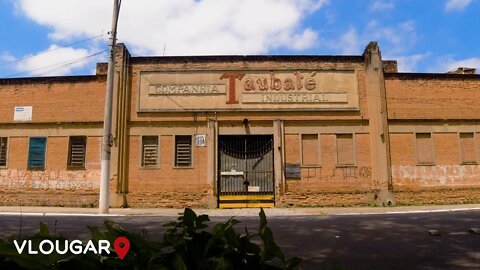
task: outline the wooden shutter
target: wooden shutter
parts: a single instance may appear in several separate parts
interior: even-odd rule
[[[69,157],[69,161],[68,166],[72,168],[85,168],[86,145],[86,137],[70,137]]]
[[[142,166],[157,166],[158,164],[158,136],[143,136],[142,139]]]
[[[191,166],[192,147],[191,146],[191,136],[176,136],[175,143],[175,166]]]
[[[7,156],[7,148],[8,138],[6,137],[0,137],[0,167],[4,167],[6,166]]]
[[[45,166],[45,160],[46,140],[48,140],[44,137],[34,137],[30,138],[29,148],[28,163],[28,168],[37,169],[43,169]]]

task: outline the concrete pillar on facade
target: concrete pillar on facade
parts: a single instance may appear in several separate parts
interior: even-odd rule
[[[383,64],[380,50],[376,42],[370,42],[367,46],[363,55],[365,60],[366,88],[369,124],[371,163],[372,171],[373,199],[376,204],[382,206],[395,205],[395,200],[393,192],[391,169],[390,144],[388,125],[387,105],[385,84],[383,72]]]
[[[274,162],[274,168],[275,190],[275,195],[282,195],[284,191],[285,179],[283,170],[284,166],[284,128],[282,120],[274,120],[273,125],[273,140]]]
[[[113,96],[112,113],[112,137],[113,145],[111,149],[111,181],[116,182],[109,185],[115,188],[110,190],[110,207],[127,207],[126,195],[128,192],[128,168],[129,164],[128,160],[129,154],[129,129],[128,124],[130,109],[130,104],[129,63],[130,55],[125,45],[119,42],[116,47],[116,59]]]
[[[218,185],[217,173],[217,153],[218,131],[218,122],[214,120],[209,120],[207,124],[207,181],[206,185],[208,186],[207,205],[208,208],[217,208],[217,195],[218,197],[217,189]]]

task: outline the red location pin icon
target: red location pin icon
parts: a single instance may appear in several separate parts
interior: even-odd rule
[[[130,242],[128,239],[128,238],[121,236],[122,237],[117,237],[114,241],[114,249],[121,260],[126,256],[129,250],[130,246]]]

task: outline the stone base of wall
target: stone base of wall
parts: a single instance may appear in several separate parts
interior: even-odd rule
[[[276,207],[341,207],[364,206],[369,206],[369,205],[373,198],[373,194],[366,192],[337,192],[294,193],[288,193],[288,192],[283,195],[277,196],[277,200]]]
[[[406,189],[402,190],[396,189],[395,192],[396,201],[397,205],[416,205],[435,204],[439,205],[444,204],[473,204],[480,203],[480,187],[465,187],[460,188],[442,188],[418,189]]]
[[[2,190],[0,194],[0,206],[43,206],[66,207],[98,207],[98,191],[24,191],[20,192],[16,191]],[[348,207],[373,206],[373,192],[357,191],[350,192],[287,192],[286,194],[277,196],[276,207]],[[400,206],[410,205],[443,204],[471,204],[480,203],[480,187],[461,187],[457,188],[398,189],[394,190],[396,204]],[[170,192],[166,193],[157,192],[153,193],[143,192],[134,192],[127,194],[127,201],[128,207],[137,208],[182,208],[186,207],[197,208],[217,207],[211,201],[213,197],[207,193]]]
[[[128,207],[137,208],[183,208],[187,207],[194,208],[208,208],[208,194],[204,193],[168,192],[157,192],[153,193],[145,192],[132,192],[127,194],[127,203]]]
[[[98,207],[98,203],[99,195],[98,191],[41,191],[37,190],[35,191],[0,191],[0,206],[41,206],[64,207],[86,207],[90,208],[94,207]]]

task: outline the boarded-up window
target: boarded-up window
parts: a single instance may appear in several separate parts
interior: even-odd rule
[[[461,160],[462,164],[476,164],[477,161],[476,156],[475,146],[474,139],[474,133],[460,133],[460,140]]]
[[[68,164],[68,168],[83,169],[85,168],[86,145],[86,137],[84,136],[74,136],[69,138],[69,143]]]
[[[45,137],[31,137],[29,143],[28,162],[27,167],[30,169],[44,169],[45,167],[45,162],[46,144],[47,138]]]
[[[337,134],[336,137],[337,162],[337,165],[344,166],[350,166],[355,165],[355,156],[354,145],[353,134]]]
[[[7,157],[7,148],[8,138],[6,137],[0,137],[0,167],[6,167]]]
[[[176,136],[175,139],[175,166],[183,167],[187,167],[192,165],[192,141],[191,136]]]
[[[142,139],[142,166],[148,167],[151,166],[157,166],[158,164],[158,136],[143,136]]]
[[[307,165],[305,166],[314,165],[318,165],[320,164],[319,153],[319,145],[318,134],[302,134],[301,137],[302,147],[301,152],[302,150],[302,165]]]
[[[433,142],[431,133],[416,133],[416,148],[417,164],[420,165],[433,165],[434,163],[434,155]]]

